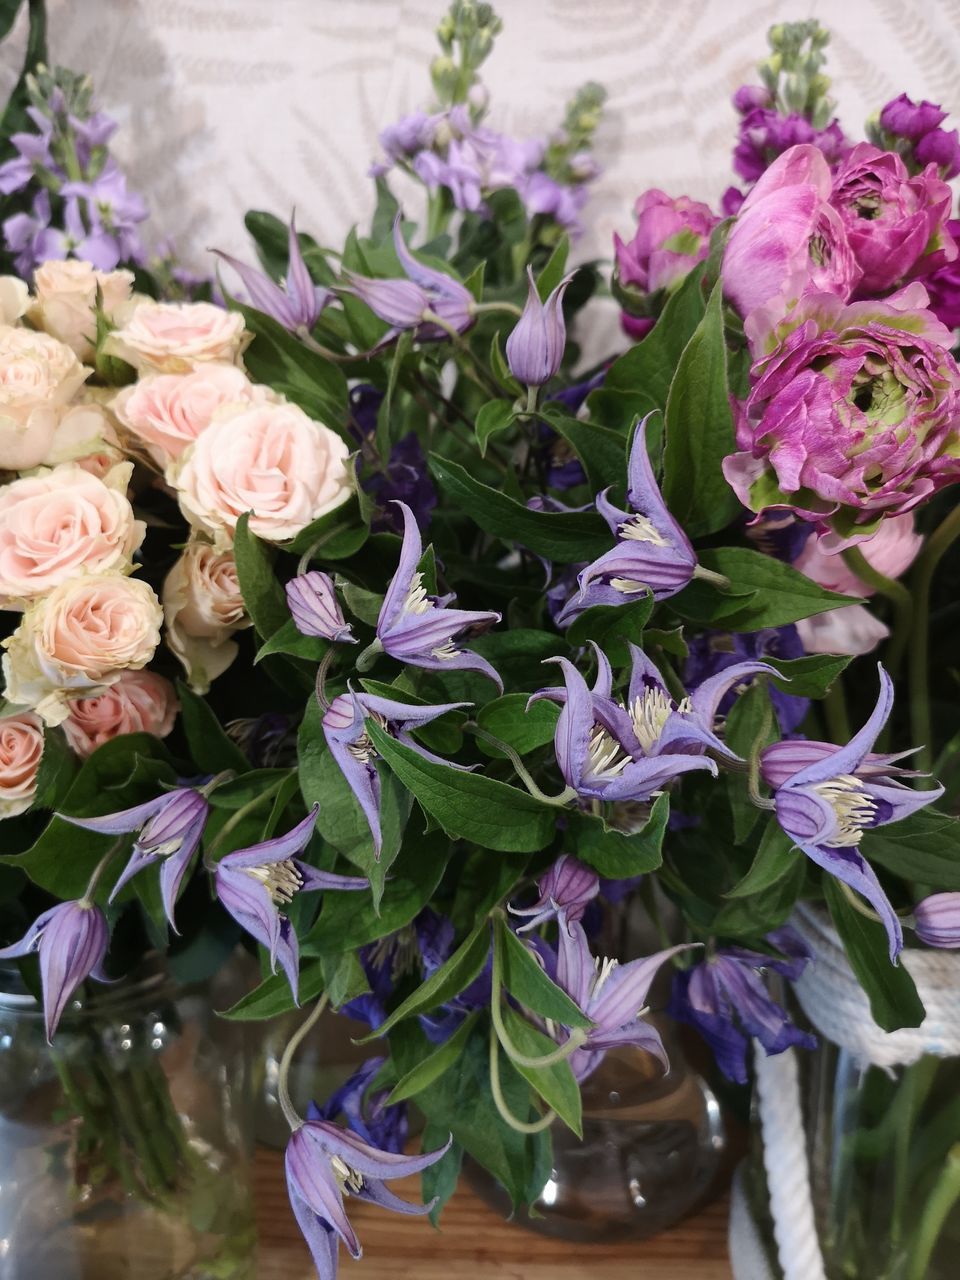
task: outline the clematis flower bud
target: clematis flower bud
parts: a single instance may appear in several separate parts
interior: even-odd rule
[[[928,945],[940,948],[960,948],[960,892],[944,892],[929,896],[917,904],[914,910],[915,923],[914,928],[918,937]]]
[[[522,315],[506,341],[505,352],[511,373],[523,384],[533,387],[541,386],[557,373],[562,362],[566,341],[566,330],[562,309],[563,295],[573,277],[574,272],[566,276],[551,292],[545,302],[541,302],[531,268],[528,267],[528,296]]]
[[[333,582],[328,574],[314,570],[300,575],[287,582],[285,589],[287,602],[297,628],[303,635],[314,636],[341,643],[357,643],[350,626],[346,623],[335,593]]]

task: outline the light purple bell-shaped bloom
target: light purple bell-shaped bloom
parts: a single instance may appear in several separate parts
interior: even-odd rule
[[[71,997],[81,983],[89,978],[104,982],[109,980],[102,970],[102,965],[109,943],[109,929],[103,911],[89,901],[80,900],[60,903],[41,914],[20,941],[0,950],[0,959],[20,958],[34,952],[38,952],[43,996],[44,1014],[47,1042],[51,1042],[60,1019]]]
[[[285,1153],[286,1180],[292,1209],[314,1260],[320,1280],[336,1280],[338,1240],[342,1240],[353,1259],[362,1257],[361,1245],[343,1207],[346,1194],[400,1213],[414,1215],[428,1214],[435,1203],[412,1204],[398,1197],[384,1185],[386,1181],[417,1174],[438,1161],[449,1148],[451,1140],[434,1152],[413,1156],[379,1150],[349,1131],[325,1120],[307,1120],[292,1132]]]
[[[960,891],[936,893],[923,899],[914,908],[914,929],[919,939],[930,946],[941,948],[960,948]]]
[[[863,896],[881,918],[887,930],[891,960],[895,962],[903,945],[901,923],[875,873],[857,848],[865,831],[906,817],[937,799],[944,791],[940,786],[920,792],[899,782],[896,775],[906,773],[891,762],[895,758],[871,755],[871,750],[893,707],[893,682],[880,665],[880,692],[874,711],[859,732],[845,745],[783,741],[770,745],[761,754],[761,770],[764,780],[773,787],[776,816],[781,827],[813,862]]]
[[[490,678],[502,692],[502,681],[493,667],[483,657],[456,646],[453,639],[468,629],[486,628],[500,621],[501,614],[491,611],[469,611],[447,607],[453,596],[437,598],[428,595],[418,566],[422,555],[422,541],[415,516],[407,504],[397,501],[397,505],[403,513],[404,531],[398,567],[385,595],[376,626],[377,637],[386,653],[404,663],[435,670],[458,669],[475,670]]]
[[[302,634],[321,638],[340,643],[356,643],[351,627],[345,620],[336,595],[332,578],[326,573],[316,570],[311,570],[288,581],[285,587],[286,598],[295,625]]]
[[[556,375],[562,363],[566,342],[566,330],[562,307],[563,295],[576,272],[568,274],[551,292],[545,302],[541,302],[531,268],[528,266],[528,296],[522,315],[505,343],[505,353],[510,370],[514,377],[527,386],[539,387]]]
[[[165,793],[146,803],[113,813],[90,818],[79,818],[61,814],[63,820],[82,828],[108,835],[137,832],[130,858],[109,896],[111,902],[132,877],[155,862],[162,861],[160,876],[161,897],[167,919],[175,932],[174,910],[182,882],[200,841],[209,811],[209,802],[203,794],[194,788],[182,787]]]
[[[311,330],[323,309],[332,297],[332,292],[315,285],[304,260],[295,226],[295,215],[292,214],[288,234],[288,269],[283,285],[279,285],[265,273],[222,251],[214,250],[216,254],[236,271],[256,308],[274,319],[286,329],[294,333],[299,329]]]
[[[364,813],[372,834],[375,853],[379,858],[382,842],[380,815],[381,795],[380,779],[376,763],[378,756],[366,728],[366,721],[369,717],[403,744],[414,749],[426,759],[443,764],[451,764],[428,751],[410,736],[410,731],[428,723],[448,712],[470,704],[464,703],[440,704],[429,706],[403,703],[350,689],[347,693],[336,696],[323,714],[322,727],[327,745]]]
[[[566,626],[591,605],[622,605],[649,591],[655,600],[663,600],[677,593],[690,582],[697,568],[697,561],[692,545],[678,522],[671,516],[656,484],[646,445],[646,425],[649,415],[636,428],[628,464],[627,500],[631,509],[626,511],[614,506],[608,499],[606,490],[596,497],[596,508],[607,522],[617,544],[578,574],[579,592],[568,601],[556,618],[558,625]]]
[[[271,970],[275,973],[278,961],[286,973],[295,1003],[298,999],[299,946],[296,933],[287,917],[280,909],[290,904],[298,893],[330,889],[361,890],[370,887],[366,878],[341,876],[316,869],[298,858],[312,836],[319,808],[316,804],[303,820],[284,835],[225,855],[216,865],[215,886],[217,897],[230,915],[269,952]]]
[[[554,918],[558,919],[564,929],[581,920],[588,905],[598,895],[600,885],[597,873],[568,854],[562,854],[538,883],[539,900],[528,908],[509,907],[510,912],[519,917],[526,917],[526,922],[518,928],[517,933],[528,931]]]

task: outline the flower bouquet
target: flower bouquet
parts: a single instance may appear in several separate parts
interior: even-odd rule
[[[582,1126],[581,1088],[609,1052],[627,1047],[669,1066],[647,999],[656,974],[672,970],[671,1014],[701,1031],[730,1082],[747,1083],[754,1040],[758,1077],[831,1032],[808,999],[814,926],[831,932],[874,1040],[919,1027],[926,1053],[957,1052],[955,1020],[938,1049],[905,951],[960,944],[958,693],[950,647],[960,525],[960,376],[953,355],[958,250],[947,179],[960,169],[960,150],[938,107],[897,98],[855,144],[832,117],[820,29],[809,23],[773,29],[762,85],[741,90],[736,168],[747,188],[726,193],[723,220],[701,203],[651,190],[637,201],[637,234],[617,244],[612,288],[633,346],[587,370],[571,337],[603,285],[597,268],[567,263],[596,169],[590,153],[604,95],[587,85],[551,139],[512,140],[490,127],[479,70],[500,26],[490,5],[456,0],[439,25],[431,105],[384,132],[373,224],[335,251],[294,223],[248,214],[260,266],[220,254],[216,291],[180,271],[171,252],[146,255],[135,232],[141,211],[105,149],[110,130],[82,81],[42,70],[42,6],[30,5],[34,29],[0,184],[12,204],[2,228],[14,271],[0,293],[0,561],[6,705],[0,731],[5,957],[42,1002],[54,1062],[60,1024],[98,1010],[112,980],[159,957],[181,983],[206,977],[241,944],[259,955],[262,979],[224,1012],[231,1024],[305,1011],[278,1070],[290,1200],[321,1277],[336,1274],[339,1244],[361,1255],[344,1203],[350,1195],[437,1220],[468,1153],[519,1206],[535,1202],[551,1172],[551,1131]],[[929,1258],[956,1235],[948,1220],[959,1193],[955,1094],[923,1058],[923,1087],[908,1068],[890,1081],[902,1122],[886,1125],[879,1092],[843,1167],[896,1158],[897,1250]],[[344,1090],[301,1111],[290,1094],[291,1061],[327,1008],[367,1022],[370,1059]],[[604,956],[597,951],[599,903],[637,893],[664,938],[656,954]],[[400,1200],[386,1183],[419,1171],[424,1203]],[[115,1168],[106,1130],[87,1127],[99,1169]],[[795,984],[807,1021],[795,1020],[772,982]],[[424,1119],[419,1155],[407,1145],[407,1106]]]

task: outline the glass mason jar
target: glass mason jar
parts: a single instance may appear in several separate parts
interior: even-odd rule
[[[63,1016],[52,1047],[46,1043],[42,1013],[13,970],[4,970],[0,979],[0,1280],[253,1280],[255,1236],[251,1184],[252,1109],[249,1104],[242,1029],[217,1017],[210,983],[183,989],[158,969],[144,977],[97,989],[87,1002],[74,1001]]]

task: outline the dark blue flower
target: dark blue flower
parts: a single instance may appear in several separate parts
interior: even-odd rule
[[[805,652],[795,625],[744,634],[710,632],[688,638],[689,657],[685,669],[685,681],[690,684],[698,684],[707,678],[743,662],[772,657],[788,660],[803,657]],[[804,720],[810,705],[809,699],[781,692],[776,686],[770,685],[769,693],[783,734],[793,733]],[[731,688],[719,702],[718,715],[726,716],[737,696],[735,688]]]
[[[407,1109],[404,1103],[388,1106],[384,1104],[390,1092],[387,1088],[369,1094],[369,1086],[385,1061],[384,1057],[372,1057],[359,1068],[321,1105],[311,1102],[307,1111],[307,1120],[333,1121],[342,1116],[350,1129],[366,1142],[383,1150],[398,1153],[403,1151],[408,1134]]]

